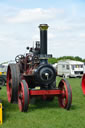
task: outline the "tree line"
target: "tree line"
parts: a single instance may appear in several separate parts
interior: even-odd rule
[[[78,61],[85,62],[85,59],[80,58],[82,57],[77,56],[73,57],[74,56],[61,56],[63,57],[54,58],[50,58],[49,57],[48,62],[52,64],[56,63],[61,60],[67,60],[68,59]]]

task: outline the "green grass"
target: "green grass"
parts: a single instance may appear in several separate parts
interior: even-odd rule
[[[68,79],[70,84],[72,88],[72,106],[70,110],[71,111],[64,110],[66,109],[61,109],[58,104],[57,98],[53,99],[55,100],[51,102],[41,101],[38,99],[34,104],[30,104],[29,109],[27,113],[23,113],[19,111],[18,106],[17,104],[12,104],[8,103],[7,99],[6,88],[7,87],[3,87],[1,91],[0,92],[0,99],[2,100],[4,108],[3,115],[3,124],[0,128],[82,128],[80,127],[84,128],[85,126],[85,97],[82,92],[80,84],[81,80],[82,79],[77,78],[73,79],[73,78],[69,79]],[[61,78],[57,78],[57,85],[58,83]]]

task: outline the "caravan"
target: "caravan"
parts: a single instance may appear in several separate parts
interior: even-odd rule
[[[58,62],[56,67],[57,73],[57,75],[65,77],[81,77],[83,75],[84,71],[84,63],[79,61],[67,60],[63,60]]]

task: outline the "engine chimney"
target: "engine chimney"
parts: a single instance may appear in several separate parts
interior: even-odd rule
[[[43,55],[47,55],[47,30],[49,26],[46,24],[40,24],[39,29],[40,27],[40,54]]]

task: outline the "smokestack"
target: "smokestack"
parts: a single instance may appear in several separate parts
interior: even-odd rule
[[[47,55],[47,30],[49,26],[46,24],[40,24],[39,29],[40,27],[40,54],[43,55]]]

